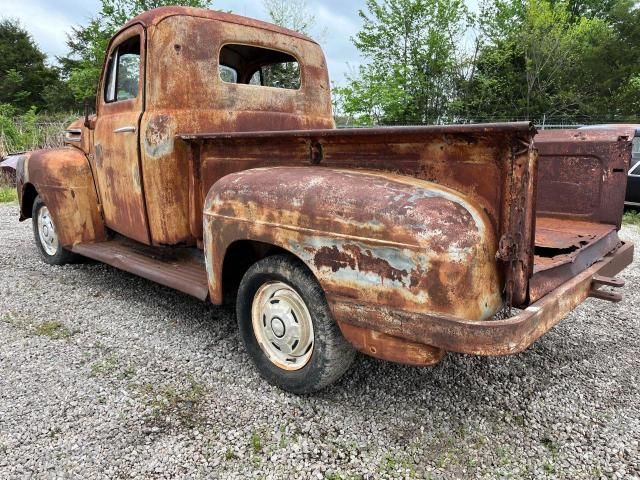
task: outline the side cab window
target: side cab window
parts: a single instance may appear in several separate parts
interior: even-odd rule
[[[135,36],[126,40],[113,50],[107,68],[107,73],[104,86],[104,101],[107,103],[134,99],[138,96],[140,80],[140,36]]]

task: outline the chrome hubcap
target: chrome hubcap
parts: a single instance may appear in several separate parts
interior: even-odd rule
[[[37,221],[38,225],[38,232],[41,244],[46,253],[51,256],[55,255],[58,249],[58,239],[54,224],[47,206],[44,206],[40,208]]]
[[[262,350],[272,363],[280,368],[291,371],[300,369],[307,365],[313,353],[314,332],[310,314],[304,302],[298,293],[288,285],[282,282],[269,282],[260,287],[256,293],[252,306],[252,325],[257,340]]]

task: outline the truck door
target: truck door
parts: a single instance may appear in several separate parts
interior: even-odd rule
[[[111,229],[125,236],[146,244],[150,243],[149,229],[142,183],[139,153],[139,126],[144,107],[144,29],[137,24],[122,32],[111,44],[97,100],[97,116],[94,135],[96,173],[106,224]]]

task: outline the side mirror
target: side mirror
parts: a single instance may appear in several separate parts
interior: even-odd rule
[[[91,112],[90,101],[87,99],[85,99],[84,106],[84,127],[92,131],[95,127],[95,115]]]

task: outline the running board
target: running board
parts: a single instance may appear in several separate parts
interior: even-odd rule
[[[113,240],[96,243],[79,244],[71,248],[73,252],[104,263],[119,269],[139,276],[195,297],[203,301],[208,298],[208,285],[207,276],[203,253],[197,248],[150,247],[125,238],[119,237]]]

